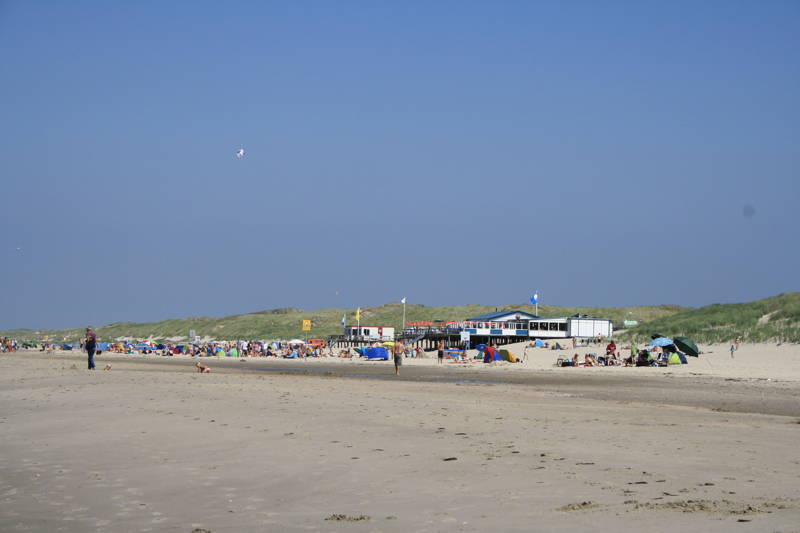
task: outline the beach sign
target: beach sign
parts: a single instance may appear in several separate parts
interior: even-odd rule
[[[302,322],[302,330],[305,331],[310,331],[312,328],[312,321],[309,319],[303,319]]]

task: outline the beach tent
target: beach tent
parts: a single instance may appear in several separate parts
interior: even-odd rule
[[[368,360],[389,360],[389,356],[388,352],[385,347],[372,347],[364,350],[366,356]]]
[[[304,341],[297,339],[293,339],[287,342],[290,345],[300,345],[300,344],[304,345],[305,343]]]
[[[506,361],[514,363],[518,362],[518,358],[512,353],[509,350],[505,349],[501,349],[500,352],[501,358]]]
[[[534,343],[534,346],[537,347],[544,347],[545,345],[545,343],[540,339],[536,339]]]
[[[504,360],[500,350],[495,349],[493,359],[489,360],[490,355],[488,351],[484,349],[484,355],[483,359],[484,363],[486,363],[496,361],[502,361]]]
[[[680,358],[676,352],[672,352],[669,356],[667,360],[667,364],[670,365],[678,365],[683,364],[683,363]]]

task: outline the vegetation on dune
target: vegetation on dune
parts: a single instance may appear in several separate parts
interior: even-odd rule
[[[716,304],[671,315],[658,318],[627,331],[622,337],[639,340],[649,339],[652,334],[661,334],[667,336],[686,336],[698,342],[711,343],[730,342],[740,336],[744,342],[762,342],[771,341],[800,343],[800,292],[782,294],[778,296],[746,303],[730,304]]]
[[[199,317],[180,319],[172,319],[151,323],[114,323],[96,329],[99,339],[106,341],[124,338],[157,340],[187,338],[189,330],[195,330],[198,335],[220,340],[249,339],[287,339],[305,336],[300,327],[302,319],[310,319],[314,322],[310,337],[324,337],[342,332],[341,324],[342,316],[346,314],[347,324],[355,324],[355,310],[338,308],[305,311],[294,308],[284,308],[219,318]],[[677,306],[648,306],[615,308],[605,307],[564,307],[539,305],[539,315],[547,317],[568,316],[579,313],[591,316],[609,318],[621,326],[623,320],[632,319],[642,322],[671,315],[686,310]],[[448,306],[433,307],[421,305],[406,305],[406,322],[445,320],[461,321],[469,317],[501,310],[520,310],[534,313],[534,305],[487,306],[483,305]],[[403,307],[399,302],[361,309],[361,325],[368,325],[401,327]],[[0,333],[15,338],[25,340],[60,342],[74,342],[82,337],[84,331],[80,328],[61,330],[14,330]]]
[[[695,309],[673,306],[605,307],[566,307],[539,305],[539,315],[545,317],[571,316],[581,314],[612,319],[618,328],[624,320],[637,320],[641,325],[621,334],[622,339],[647,340],[653,332],[669,336],[682,335],[702,343],[729,342],[740,336],[745,342],[778,341],[800,343],[800,293],[794,292],[748,303],[732,304],[717,304]],[[324,337],[342,332],[341,319],[346,314],[347,324],[355,324],[355,310],[338,308],[309,311],[293,308],[283,308],[220,318],[201,317],[165,320],[152,323],[117,323],[97,328],[99,338],[106,341],[122,338],[160,340],[166,339],[185,340],[192,328],[200,336],[220,340],[249,339],[288,339],[307,335],[301,329],[301,319],[311,319],[314,325],[309,337]],[[446,320],[460,321],[470,317],[495,311],[516,310],[535,312],[532,305],[487,306],[483,305],[442,306],[406,305],[406,321],[411,322]],[[403,306],[399,302],[361,309],[361,325],[400,327],[402,320]],[[61,342],[75,342],[83,336],[82,328],[62,330],[19,330],[0,332],[0,336],[8,336],[21,340]]]

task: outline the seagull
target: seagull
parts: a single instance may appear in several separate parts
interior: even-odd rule
[[[242,148],[240,148],[235,154],[237,158],[241,159],[245,154],[245,150]]]

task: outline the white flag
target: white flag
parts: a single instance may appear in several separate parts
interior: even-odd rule
[[[400,302],[403,304],[407,303],[406,302],[406,297],[403,297]]]

